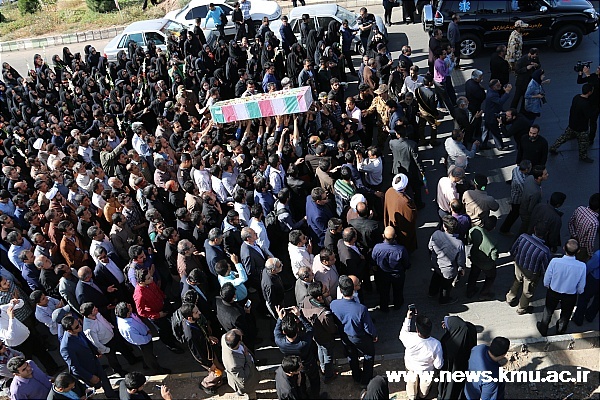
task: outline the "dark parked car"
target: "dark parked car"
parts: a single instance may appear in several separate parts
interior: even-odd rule
[[[570,51],[578,47],[584,36],[598,30],[598,13],[588,0],[574,0],[492,1],[459,0],[455,1],[434,0],[424,7],[423,29],[429,33],[435,28],[441,28],[445,35],[452,14],[457,13],[461,19],[459,26],[461,34],[460,52],[464,58],[474,57],[484,47],[495,47],[500,44],[506,44],[517,20],[521,20],[530,25],[522,32],[525,45],[550,44],[556,51]]]

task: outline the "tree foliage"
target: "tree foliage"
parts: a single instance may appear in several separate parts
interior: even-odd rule
[[[18,7],[21,14],[21,15],[32,14],[41,9],[41,5],[39,1],[37,0],[18,0]]]
[[[103,13],[116,10],[117,9],[114,0],[86,0],[86,3],[89,9],[93,11]]]

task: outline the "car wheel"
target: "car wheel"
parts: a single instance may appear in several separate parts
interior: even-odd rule
[[[480,50],[482,44],[480,39],[478,36],[471,34],[466,34],[462,36],[460,43],[460,52],[462,58],[474,58]]]
[[[573,50],[579,46],[582,40],[583,36],[581,29],[575,26],[571,25],[570,26],[566,26],[558,30],[553,39],[553,46],[556,51],[564,52]]]

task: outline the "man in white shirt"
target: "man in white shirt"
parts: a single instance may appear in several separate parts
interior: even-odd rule
[[[240,221],[243,221],[244,225],[247,226],[249,225],[251,217],[250,213],[250,209],[246,202],[246,192],[244,188],[239,188],[235,190],[233,195],[235,203],[234,204],[234,211],[238,212]]]
[[[269,250],[270,242],[268,237],[266,228],[263,222],[263,209],[261,204],[257,203],[251,207],[251,218],[249,227],[253,229],[257,236],[256,244],[263,249]]]
[[[414,311],[409,309],[400,332],[399,338],[405,347],[405,366],[407,370],[414,373],[415,380],[412,382],[407,381],[407,396],[409,400],[413,400],[419,398],[426,398],[433,382],[421,378],[422,371],[432,371],[439,369],[443,366],[443,352],[441,344],[437,339],[430,337],[432,326],[431,320],[425,316],[419,315],[414,316]],[[413,317],[415,320],[416,332],[411,332],[410,327]]]
[[[339,276],[336,266],[336,256],[334,252],[328,248],[324,248],[320,252],[318,257],[314,257],[312,268],[313,272],[315,275],[315,280],[322,282],[324,286],[328,287],[332,300],[337,299]]]
[[[124,377],[127,371],[122,368],[116,356],[116,351],[118,351],[127,359],[130,364],[140,361],[140,358],[134,356],[131,347],[119,336],[114,334],[114,326],[105,319],[99,312],[92,302],[86,302],[81,305],[80,311],[83,316],[83,332],[88,339],[93,343],[101,354],[105,355],[110,366],[120,376]]]
[[[307,236],[303,234],[301,230],[292,230],[289,234],[289,239],[288,248],[292,271],[295,277],[298,278],[298,272],[299,268],[304,266],[311,269],[315,258],[312,252],[312,245],[309,241]]]
[[[544,275],[544,284],[547,288],[545,305],[541,321],[537,323],[537,328],[542,336],[547,336],[548,327],[554,312],[560,302],[561,308],[560,316],[556,324],[556,334],[560,335],[566,333],[567,327],[572,313],[577,301],[577,295],[582,294],[585,288],[586,280],[586,264],[574,258],[580,249],[579,243],[574,239],[570,239],[565,244],[564,249],[566,254],[561,258],[552,258]]]
[[[448,176],[445,176],[439,179],[437,187],[437,202],[439,209],[440,220],[445,215],[451,215],[452,211],[449,204],[454,200],[460,198],[455,184],[464,178],[465,172],[463,168],[459,167],[454,167]]]
[[[52,315],[55,310],[64,306],[63,301],[47,296],[40,290],[34,290],[30,295],[30,300],[36,305],[35,310],[35,316],[37,320],[47,326],[51,334],[56,335],[58,334],[58,324],[52,320]]]
[[[403,86],[401,90],[401,94],[406,94],[408,91],[414,95],[417,88],[423,85],[423,77],[418,74],[419,70],[419,66],[414,65],[410,67],[410,73],[408,77],[404,81]]]
[[[92,257],[95,263],[98,263],[98,258],[95,254],[95,250],[99,247],[103,247],[107,252],[108,254],[116,252],[113,245],[107,237],[103,230],[97,226],[94,225],[89,227],[86,233],[92,241],[90,245],[89,253]]]
[[[357,124],[357,132],[363,131],[362,118],[362,111],[356,106],[354,97],[348,97],[346,100],[346,108],[345,113],[347,117]]]

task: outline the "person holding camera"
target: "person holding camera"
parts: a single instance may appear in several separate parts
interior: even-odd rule
[[[301,309],[295,306],[288,308],[276,306],[275,310],[278,317],[274,332],[275,342],[284,356],[299,356],[302,363],[302,369],[306,376],[309,382],[309,388],[308,392],[312,398],[320,398],[320,378],[316,361],[313,343],[314,331],[312,326],[303,314]]]
[[[569,124],[564,132],[549,149],[550,154],[554,155],[558,154],[557,148],[569,140],[577,138],[579,150],[579,160],[588,163],[593,163],[594,160],[588,156],[588,149],[590,145],[589,140],[589,124],[594,112],[590,99],[594,89],[591,84],[587,83],[582,86],[582,94],[577,95],[573,98],[569,114]]]
[[[522,113],[518,113],[516,109],[510,107],[498,121],[500,125],[502,136],[509,137],[513,137],[516,145],[517,151],[520,149],[522,138],[528,134],[531,123]]]
[[[590,73],[589,62],[587,65],[583,65],[581,68],[577,68],[578,75],[577,82],[579,84],[583,84],[588,83],[592,85],[593,89],[592,95],[590,97],[590,102],[593,112],[589,122],[589,141],[590,145],[593,144],[595,138],[598,125],[598,120],[600,113],[600,64],[595,73]]]
[[[414,374],[414,381],[407,380],[406,390],[408,399],[411,400],[422,398],[427,398],[433,382],[422,379],[421,373],[425,371],[432,371],[441,369],[443,365],[444,360],[442,347],[440,341],[431,337],[432,323],[430,319],[423,315],[419,315],[414,307],[410,306],[400,331],[399,338],[405,348],[405,354],[404,361],[406,369]],[[411,331],[411,327],[414,318],[415,331]]]
[[[515,67],[516,79],[514,96],[511,104],[511,108],[517,108],[521,99],[523,99],[530,81],[531,81],[533,72],[541,67],[540,65],[537,48],[531,48],[527,55],[523,56],[517,60]],[[524,104],[520,107],[524,108]]]
[[[523,112],[530,121],[534,123],[535,119],[541,115],[541,111],[542,105],[546,103],[545,92],[542,85],[550,82],[550,79],[545,79],[545,73],[543,69],[537,69],[533,74],[526,91],[525,96]]]
[[[482,137],[480,150],[489,148],[487,142],[491,136],[492,136],[498,149],[503,150],[504,146],[502,140],[500,125],[500,121],[502,114],[504,105],[507,101],[513,85],[508,84],[503,87],[499,80],[495,79],[492,79],[489,84],[489,90],[487,91],[484,112],[484,126],[487,131],[483,133],[486,137]]]

